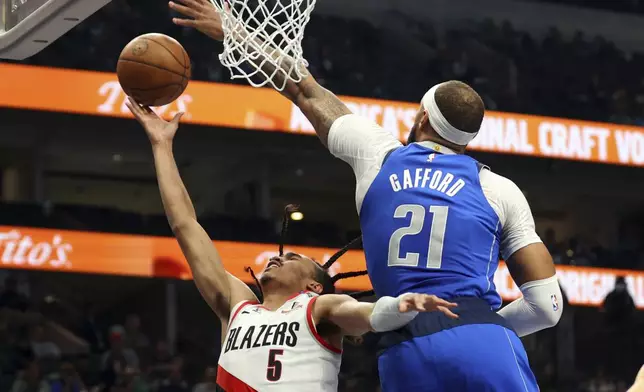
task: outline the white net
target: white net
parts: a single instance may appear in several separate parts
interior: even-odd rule
[[[253,87],[261,87],[268,84],[279,91],[283,90],[289,80],[298,82],[308,75],[306,69],[308,64],[303,56],[302,41],[306,25],[307,25],[317,0],[210,0],[220,13],[224,35],[224,50],[219,56],[221,63],[230,70],[232,79],[246,78]]]

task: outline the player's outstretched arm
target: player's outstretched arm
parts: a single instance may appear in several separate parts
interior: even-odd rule
[[[141,106],[130,98],[126,104],[146,131],[152,145],[158,182],[164,208],[171,227],[190,266],[196,284],[203,297],[223,322],[227,323],[232,306],[244,300],[257,300],[252,291],[242,282],[225,271],[219,255],[210,238],[197,221],[195,210],[181,178],[173,155],[172,144],[182,113],[177,114],[172,121],[167,122],[157,116],[150,108]]]
[[[497,313],[507,320],[520,337],[525,336],[557,324],[562,314],[563,308],[562,294],[557,280],[555,267],[551,255],[536,233],[534,220],[526,198],[518,187],[508,179],[485,170],[481,174],[481,182],[486,193],[493,196],[491,201],[499,214],[502,230],[500,249],[512,277],[522,292],[522,297],[505,306]]]
[[[627,392],[644,392],[644,367],[643,365],[636,377],[635,381],[633,385]]]
[[[451,318],[459,318],[450,309],[456,307],[457,304],[449,302],[432,295],[407,293],[396,298],[388,297],[383,297],[374,303],[360,302],[347,295],[323,295],[317,298],[313,308],[313,315],[314,321],[319,322],[325,320],[339,327],[345,335],[358,336],[371,331],[378,332],[391,331],[402,327],[414,319],[419,312],[426,312],[439,311]]]
[[[305,79],[298,83],[288,80],[286,82],[286,88],[280,93],[299,107],[314,127],[318,136],[324,145],[327,146],[329,132],[335,120],[351,112],[341,100],[331,92],[323,87],[309,74]],[[207,0],[178,0],[168,3],[171,9],[180,13],[189,19],[173,18],[174,23],[180,26],[195,28],[213,39],[221,41],[224,37],[221,25],[221,19],[215,7]],[[262,64],[262,70],[269,75],[273,75],[275,70],[274,66],[263,60],[267,58],[276,58],[280,53],[278,49],[263,42],[256,41],[255,49],[248,45],[247,51],[255,51],[252,56],[257,64]],[[287,57],[280,57],[280,65],[285,71],[293,69],[293,60]],[[283,73],[275,73],[276,84],[281,85],[286,81]],[[239,39],[244,39],[246,32],[238,31]]]

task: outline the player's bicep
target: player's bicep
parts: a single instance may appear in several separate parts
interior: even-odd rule
[[[348,114],[337,119],[330,129],[328,149],[333,155],[349,164],[353,169],[359,183],[364,175],[375,165],[381,165],[386,154],[390,151],[402,146],[401,142],[391,133],[372,121],[356,114]]]
[[[174,231],[182,251],[188,262],[196,285],[204,299],[221,319],[227,319],[233,306],[237,303],[246,300],[257,300],[252,292],[243,282],[231,275],[225,270],[220,257],[209,236],[196,220],[190,218],[175,225]]]
[[[352,336],[358,336],[371,331],[370,316],[373,309],[373,304],[360,302],[347,295],[323,295],[317,299],[313,309],[313,316],[315,322],[327,321],[335,325],[341,329],[344,334]]]
[[[540,242],[528,245],[518,250],[506,261],[509,272],[515,282],[519,287],[528,282],[550,278],[556,274],[555,267],[551,256],[548,250],[544,244]]]
[[[527,282],[548,278],[556,274],[551,255],[536,232],[534,220],[528,202],[519,188],[512,182],[506,179],[499,190],[503,198],[500,203],[504,220],[502,228],[501,244],[501,253],[506,262],[512,277],[519,286]]]

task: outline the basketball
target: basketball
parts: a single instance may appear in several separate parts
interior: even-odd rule
[[[177,99],[186,89],[191,75],[191,64],[188,54],[178,41],[166,35],[153,33],[139,36],[126,45],[120,55],[117,66],[118,79],[125,93],[133,98],[142,105],[151,106],[162,106],[170,103]]]

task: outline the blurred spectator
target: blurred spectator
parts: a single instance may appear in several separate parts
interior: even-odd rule
[[[159,383],[157,391],[160,392],[188,392],[189,388],[188,384],[183,377],[183,362],[182,358],[178,357],[173,360],[170,372],[168,377]]]
[[[10,392],[51,392],[48,383],[43,379],[38,362],[33,359],[19,375],[14,382]]]
[[[152,363],[150,367],[148,376],[151,381],[158,380],[162,380],[167,378],[172,368],[173,357],[169,349],[168,344],[164,341],[158,341],[156,347],[156,349],[153,355]]]
[[[622,392],[617,389],[617,385],[605,375],[604,371],[600,368],[598,371],[596,376],[591,379],[588,383],[586,387],[586,391],[591,392]]]
[[[612,324],[621,324],[629,321],[636,308],[633,300],[627,289],[627,285],[624,277],[617,277],[614,290],[607,295],[602,306],[606,314],[607,321]]]
[[[150,389],[147,384],[142,378],[139,371],[136,369],[131,367],[127,367],[123,372],[114,386],[112,386],[107,392],[148,392]]]
[[[7,276],[4,282],[4,287],[2,293],[0,293],[0,308],[6,308],[23,311],[27,310],[29,304],[27,298],[23,294],[19,293],[18,288],[18,283],[16,279],[11,276]]]
[[[192,392],[217,392],[217,387],[216,383],[217,375],[217,368],[213,366],[210,366],[205,369],[203,379],[200,383],[196,384]]]
[[[105,343],[101,329],[96,320],[96,310],[92,304],[85,304],[82,324],[81,329],[81,337],[87,341],[90,347],[91,353],[101,353],[105,348]]]
[[[124,328],[119,325],[115,325],[110,328],[109,335],[110,349],[104,353],[101,360],[103,375],[103,382],[108,387],[116,385],[126,368],[138,369],[139,363],[138,357],[134,350],[124,346]]]
[[[58,377],[53,379],[50,383],[50,392],[84,392],[86,389],[84,384],[74,366],[68,362],[63,362],[60,367]]]
[[[150,344],[148,337],[140,330],[141,325],[139,316],[135,314],[131,314],[127,316],[125,324],[125,342],[126,346],[138,351],[140,349],[148,349]]]
[[[61,354],[60,348],[53,341],[46,340],[45,335],[45,327],[41,324],[36,324],[30,329],[29,342],[30,347],[35,357],[40,360],[46,359],[51,360],[56,360],[60,358]]]

